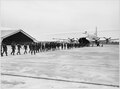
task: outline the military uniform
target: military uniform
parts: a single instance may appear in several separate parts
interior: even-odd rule
[[[3,57],[4,53],[5,53],[7,57],[7,45],[5,44],[2,45],[3,50],[2,55]]]
[[[24,54],[27,54],[27,46],[28,45],[24,44],[24,50],[25,48]]]
[[[19,43],[17,46],[18,50],[17,55],[20,54],[22,53],[20,53],[21,45]]]
[[[14,55],[15,53],[16,46],[13,42],[11,45],[12,50],[11,55]]]

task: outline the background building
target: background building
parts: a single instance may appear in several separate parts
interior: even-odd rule
[[[6,43],[8,45],[12,43],[12,42],[19,43],[24,44],[22,43],[36,42],[37,40],[22,30],[20,29],[18,30],[1,30],[1,41],[2,43]]]

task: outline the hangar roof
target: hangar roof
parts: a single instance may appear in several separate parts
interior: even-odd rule
[[[32,40],[36,42],[37,40],[22,30],[20,29],[18,30],[1,30],[1,39],[5,39],[6,38],[19,32],[20,32],[32,39]]]

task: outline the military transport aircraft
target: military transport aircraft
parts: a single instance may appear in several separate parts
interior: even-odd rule
[[[108,37],[98,37],[97,34],[97,26],[94,34],[89,34],[86,30],[83,34],[87,35],[86,36],[78,38],[69,38],[65,39],[59,38],[53,38],[53,40],[55,40],[65,42],[74,43],[78,43],[80,39],[81,38],[85,38],[90,42],[92,46],[96,45],[99,46],[103,46],[103,43],[109,44],[108,43],[113,40],[119,40],[117,39],[111,39],[111,37],[107,38]]]
[[[86,34],[86,38],[93,44],[91,45],[98,43],[98,47],[99,45],[100,42],[105,42],[107,45],[110,41],[114,40],[118,40],[118,38],[114,39],[111,39],[111,37],[107,38],[108,37],[98,37],[97,34],[97,28],[96,26],[96,30],[94,34],[90,34],[86,32],[88,31],[86,31],[82,34]]]

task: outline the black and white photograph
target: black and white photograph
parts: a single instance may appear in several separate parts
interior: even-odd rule
[[[120,31],[120,0],[0,0],[0,34],[1,38],[0,39],[1,56],[0,61],[0,89],[119,89],[120,85],[119,84],[119,67],[120,61],[119,63],[119,58],[120,52],[119,54]]]

